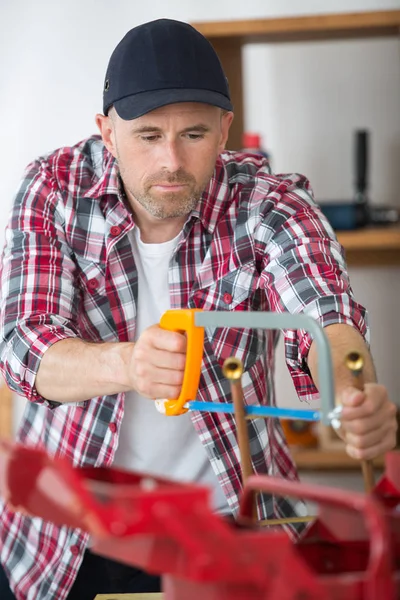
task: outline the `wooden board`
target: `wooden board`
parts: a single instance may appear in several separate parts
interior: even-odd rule
[[[243,88],[242,73],[242,68],[241,47],[233,41],[213,39],[212,44],[219,57],[224,69],[226,75],[228,79],[231,96],[234,101],[234,114],[235,116],[230,129],[227,145],[227,150],[242,149],[242,134],[244,127],[243,119],[244,119],[243,103],[242,86]]]
[[[163,600],[163,593],[139,593],[137,594],[101,594],[96,596],[94,600]]]
[[[337,13],[333,14],[260,19],[195,22],[191,24],[212,41],[216,38],[228,38],[237,39],[241,42],[280,42],[325,39],[341,39],[363,37],[386,36],[397,36],[400,25],[400,10],[388,10],[386,11],[376,11],[349,13]]]
[[[383,227],[368,227],[353,231],[336,231],[339,242],[344,246],[347,263],[354,266],[368,266],[375,265],[396,266],[400,265],[400,225],[396,225]]]
[[[379,227],[369,227],[352,231],[336,231],[339,242],[348,250],[379,250],[384,249],[400,252],[400,225],[393,226]]]
[[[343,450],[301,449],[297,449],[291,448],[290,452],[296,465],[299,470],[324,470],[328,471],[341,470],[360,470],[361,466],[360,461],[353,459]],[[373,461],[376,468],[380,470],[384,467],[384,458],[380,457]]]

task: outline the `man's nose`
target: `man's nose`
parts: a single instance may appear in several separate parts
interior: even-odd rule
[[[176,141],[167,142],[163,144],[162,153],[162,167],[173,173],[179,170],[183,166],[182,162],[182,158],[180,150],[179,145]]]

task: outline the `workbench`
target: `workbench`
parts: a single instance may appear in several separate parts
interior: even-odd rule
[[[140,593],[138,594],[100,594],[96,596],[94,600],[163,600],[163,593]]]

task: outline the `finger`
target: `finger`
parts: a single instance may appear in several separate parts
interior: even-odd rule
[[[155,325],[145,331],[142,335],[146,335],[152,346],[160,350],[166,350],[170,352],[182,353],[186,353],[187,343],[186,335],[179,332],[171,331],[163,329],[157,325]]]
[[[341,422],[347,422],[361,420],[365,419],[374,418],[377,412],[371,404],[372,403],[365,403],[358,407],[354,408],[347,407],[342,409],[341,418]]]
[[[153,370],[151,377],[152,384],[162,384],[172,386],[177,386],[181,387],[183,382],[183,378],[184,372],[180,370],[157,368]]]
[[[139,361],[143,363],[143,368],[151,367],[175,370],[180,371],[184,371],[186,362],[186,354],[156,349],[149,350],[147,347],[142,347],[138,346],[136,350],[135,361]],[[140,374],[144,376],[144,373]]]
[[[354,448],[361,449],[367,449],[371,447],[375,446],[385,441],[385,438],[388,434],[390,437],[394,431],[395,433],[395,427],[387,424],[386,424],[378,428],[373,429],[367,433],[360,434],[356,434],[348,431],[345,432],[345,439],[346,443]]]
[[[384,408],[385,404],[391,404],[386,397],[375,393],[372,395],[365,391],[364,400],[360,405],[354,406],[343,406],[341,416],[342,420],[350,421],[351,420],[364,418],[378,414]]]
[[[181,390],[181,386],[175,386],[163,384],[152,384],[150,389],[149,389],[148,393],[142,393],[141,395],[147,398],[152,400],[163,399],[169,399],[173,400],[178,398],[180,394]]]
[[[365,400],[366,394],[364,390],[360,390],[356,388],[352,387],[347,387],[342,391],[337,400],[337,404],[342,406],[351,408],[361,406]]]
[[[396,414],[396,408],[393,404],[388,402],[372,415],[365,414],[361,407],[343,415],[341,422],[342,428],[346,431],[355,434],[365,434],[386,424],[395,428],[397,427]]]
[[[151,365],[137,365],[137,374],[135,386],[135,390],[141,395],[147,398],[156,399],[168,398],[173,399],[179,397],[182,386],[183,378],[183,372],[169,369],[160,369]]]
[[[371,411],[378,409],[384,402],[389,402],[387,391],[381,384],[369,383],[365,385],[363,390],[358,390],[353,387],[349,387],[343,390],[339,398],[339,403],[346,408],[354,408],[362,405],[369,400]]]
[[[368,448],[357,448],[349,444],[346,445],[346,452],[353,458],[360,460],[370,460],[378,457],[393,449],[396,444],[396,434],[394,430],[391,430],[383,435],[381,440],[376,444]]]
[[[153,365],[141,363],[136,366],[136,372],[138,381],[137,388],[138,392],[148,396],[153,397],[153,387],[158,384],[177,387],[178,385],[179,389],[182,385],[184,372],[171,369],[163,369]]]

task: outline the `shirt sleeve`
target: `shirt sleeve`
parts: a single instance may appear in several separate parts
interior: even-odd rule
[[[40,396],[35,387],[35,380],[42,356],[51,345],[60,340],[78,336],[76,321],[78,297],[74,282],[75,266],[65,238],[63,200],[50,170],[44,161],[36,161],[28,166],[14,202],[6,231],[1,270],[0,327],[0,368],[8,386],[19,395],[40,403],[46,403],[50,408],[56,404]]]
[[[265,212],[260,226],[259,239],[267,240],[263,253],[263,269],[261,277],[269,302],[270,310],[280,312],[287,311],[293,314],[301,313],[312,317],[323,327],[340,323],[350,325],[357,329],[369,345],[369,332],[366,309],[354,299],[349,279],[343,250],[326,218],[313,200],[308,181],[299,175],[299,180],[292,181],[291,185],[282,185],[273,209]],[[310,401],[320,397],[307,367],[307,357],[312,341],[312,335],[303,330],[294,331],[288,330],[284,332],[286,362],[300,400]]]

